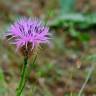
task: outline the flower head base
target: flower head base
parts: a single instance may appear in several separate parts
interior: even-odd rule
[[[7,33],[6,31],[6,36],[7,36],[11,37],[8,39],[12,40],[12,44],[15,44],[18,50],[18,48],[21,48],[25,46],[27,50],[28,44],[32,45],[31,46],[31,50],[35,48],[37,46],[43,43],[49,43],[50,38],[51,34],[49,32],[49,28],[43,24],[44,23],[39,20],[40,19],[34,18],[35,19],[29,18],[24,17],[18,20],[13,24],[11,25],[8,31]]]

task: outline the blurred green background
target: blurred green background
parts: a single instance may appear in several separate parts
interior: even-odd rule
[[[23,63],[23,59],[21,55],[15,51],[15,46],[9,44],[8,41],[3,38],[3,34],[7,31],[8,26],[17,18],[21,16],[39,17],[40,18],[46,22],[53,34],[52,45],[51,47],[46,46],[42,46],[42,47],[39,52],[37,59],[34,65],[32,65],[32,57],[29,61],[31,73],[29,77],[25,88],[23,92],[22,96],[79,96],[80,92],[81,90],[82,92],[81,96],[96,96],[96,69],[95,71],[96,65],[95,67],[96,59],[96,0],[0,0],[0,96],[16,96],[16,89],[18,82],[19,84],[20,76],[20,71],[22,67]],[[82,86],[84,86],[83,90]]]

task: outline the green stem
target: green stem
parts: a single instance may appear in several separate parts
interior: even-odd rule
[[[33,66],[32,65],[34,65],[37,58],[37,55],[35,55],[35,57],[33,59],[31,66],[30,67],[30,71],[29,69],[28,73],[30,76],[31,72]],[[27,76],[28,76],[28,75],[27,74]]]
[[[85,87],[88,82],[88,81],[90,78],[94,69],[93,65],[89,70],[88,74],[84,83],[79,92],[78,96],[81,96]]]
[[[21,79],[19,85],[17,89],[17,95],[15,96],[20,96],[25,86],[26,81],[25,76],[26,78],[26,72],[27,66],[28,58],[29,57],[25,56],[24,61],[24,65],[22,70]]]

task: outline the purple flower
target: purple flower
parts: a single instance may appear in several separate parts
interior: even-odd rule
[[[44,43],[49,43],[49,42],[51,38],[50,39],[51,34],[49,32],[49,28],[46,26],[45,26],[43,22],[36,18],[32,19],[33,18],[28,18],[24,17],[22,18],[21,18],[12,24],[9,28],[8,32],[6,32],[6,36],[7,36],[11,37],[9,39],[13,41],[11,43],[16,45],[17,49],[22,47],[25,46],[26,46],[26,49],[29,43],[33,46],[32,47],[31,49],[35,48],[36,46]]]

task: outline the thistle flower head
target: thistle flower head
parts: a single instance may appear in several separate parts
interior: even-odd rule
[[[6,36],[9,36],[9,39],[12,40],[12,44],[15,44],[17,48],[17,49],[22,47],[25,46],[26,46],[26,48],[27,50],[28,44],[31,44],[31,49],[33,49],[38,45],[45,43],[49,43],[51,34],[49,32],[49,28],[46,26],[45,26],[43,22],[36,18],[32,19],[33,18],[28,18],[24,17],[22,18],[21,18],[12,24],[9,28],[8,32],[6,32]]]

